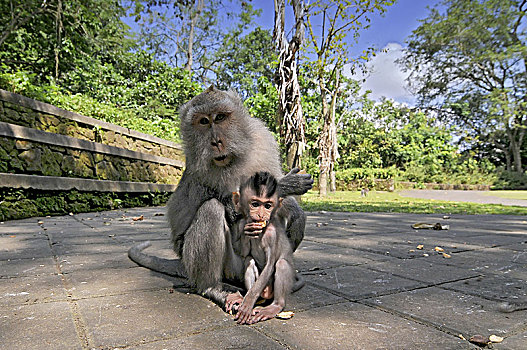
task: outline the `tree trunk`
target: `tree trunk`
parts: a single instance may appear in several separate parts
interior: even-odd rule
[[[301,159],[305,146],[305,123],[301,104],[300,87],[297,74],[297,53],[303,41],[304,33],[304,25],[303,21],[304,13],[303,4],[301,0],[293,0],[292,3],[296,20],[295,27],[295,32],[290,42],[287,42],[285,35],[285,0],[274,0],[275,8],[274,30],[273,35],[276,45],[279,63],[277,69],[275,77],[279,98],[277,116],[277,120],[280,130],[280,136],[285,149],[286,162],[288,169],[301,166]]]
[[[321,91],[322,113],[322,118],[323,122],[322,131],[319,140],[319,195],[323,197],[327,195],[327,183],[331,168],[332,138],[332,133],[331,129],[332,125],[332,115],[330,112],[327,101],[327,90],[325,80],[323,76],[324,72],[321,72],[319,78],[319,86]]]
[[[63,27],[62,18],[62,0],[58,0],[57,5],[55,21],[56,31],[56,39],[57,41],[54,52],[55,54],[55,80],[57,81],[59,77],[59,70],[60,56],[59,58],[61,48],[62,36]]]
[[[331,164],[330,175],[330,192],[336,192],[336,174],[334,170],[334,164]]]
[[[519,173],[523,173],[522,159],[521,154],[521,142],[520,144],[515,140],[511,140],[511,150],[513,161],[514,167],[514,171]]]
[[[330,113],[331,113],[330,120],[330,145],[331,151],[330,155],[331,159],[330,166],[330,192],[336,192],[336,182],[335,165],[339,157],[336,124],[336,107],[337,99],[340,91],[340,69],[337,65],[335,72],[335,84],[333,92],[332,90]]]
[[[509,140],[509,144],[510,156],[507,158],[512,159],[512,165],[511,170],[518,173],[523,173],[522,159],[521,154],[521,146],[523,143],[523,138],[525,134],[525,129],[517,127],[511,130],[509,127],[506,128],[506,134]]]
[[[198,19],[203,9],[204,5],[204,0],[198,0],[198,2],[196,10],[193,14],[191,21],[188,41],[187,58],[187,62],[184,68],[186,70],[190,73],[192,69],[193,61],[193,44],[195,27]]]
[[[319,195],[320,197],[324,197],[327,196],[327,185],[328,179],[327,172],[322,170],[320,170],[319,181]]]

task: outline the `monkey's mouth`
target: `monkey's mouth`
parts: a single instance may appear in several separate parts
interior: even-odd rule
[[[256,223],[258,223],[263,227],[261,228],[265,228],[268,224],[269,221],[265,220],[261,221],[256,221]]]
[[[221,156],[213,158],[215,165],[220,166],[224,166],[228,164],[229,164],[230,160],[231,160],[231,156],[229,155],[223,155]]]

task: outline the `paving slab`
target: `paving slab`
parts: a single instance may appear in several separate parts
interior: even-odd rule
[[[426,285],[424,283],[396,276],[390,272],[377,271],[358,266],[346,266],[337,268],[320,271],[314,271],[308,274],[304,274],[309,283],[319,288],[328,290],[353,300],[357,300],[374,296],[388,294],[397,293],[403,291],[422,287]]]
[[[527,253],[521,253],[501,248],[486,248],[472,251],[453,252],[450,259],[446,259],[439,255],[431,255],[428,260],[435,264],[444,264],[452,266],[457,266],[464,269],[469,269],[476,272],[483,273],[491,273],[509,275],[520,273],[523,268],[527,263]],[[522,277],[527,279],[527,274]]]
[[[2,260],[15,259],[22,257],[49,257],[51,254],[50,242],[46,236],[35,238],[31,235],[23,235],[0,236],[0,255]]]
[[[68,281],[68,292],[72,294],[75,298],[80,298],[97,297],[107,295],[116,295],[124,293],[131,293],[137,291],[156,289],[169,289],[176,283],[175,278],[167,276],[139,267],[132,268],[100,268],[97,270],[84,270],[81,274],[79,270],[65,275]]]
[[[175,349],[186,350],[193,350],[197,349],[204,350],[231,349],[277,350],[289,349],[288,347],[276,340],[264,335],[251,327],[230,325],[232,326],[220,327],[194,335],[193,334],[167,340],[153,341],[128,348],[126,349],[141,350]]]
[[[527,280],[513,278],[506,275],[496,274],[486,274],[480,277],[472,279],[445,284],[444,287],[468,294],[481,296],[490,300],[501,300],[527,303]],[[527,311],[525,314],[527,320]]]
[[[493,344],[493,348],[495,349],[504,350],[524,350],[527,343],[527,332],[523,332],[523,333],[506,338],[502,343],[497,344]]]
[[[443,329],[452,334],[461,334],[467,339],[476,334],[506,336],[510,333],[523,329],[527,318],[527,311],[520,311],[508,314],[497,312],[496,304],[479,297],[455,291],[434,287],[404,292],[398,295],[389,295],[371,299],[372,305],[377,305],[388,311],[393,311],[405,315],[409,318],[417,320],[423,323],[428,323],[439,329]]]
[[[0,279],[0,305],[12,305],[30,303],[40,303],[67,299],[66,298],[66,294],[63,288],[61,277],[55,274],[51,275],[46,275],[44,275]]]
[[[439,349],[471,349],[470,345],[460,339],[427,326],[405,319],[401,319],[397,316],[377,309],[354,303],[346,303],[314,309],[297,314],[289,321],[272,320],[254,326],[263,332],[295,349]]]
[[[127,255],[123,254],[102,253],[98,254],[91,254],[61,255],[58,259],[62,273],[70,274],[75,271],[101,271],[101,269],[107,270],[132,268],[137,267],[137,264],[130,260]]]
[[[348,248],[343,248],[321,243],[309,241],[307,237],[299,246],[294,254],[294,258],[295,268],[300,271],[308,271],[321,270],[346,265],[362,265],[375,262],[381,259],[390,259],[390,257],[383,257],[378,254],[376,254],[365,252],[357,252],[356,250]]]
[[[382,272],[390,273],[407,279],[419,281],[430,285],[441,284],[456,280],[464,280],[480,276],[482,275],[476,271],[455,266],[444,265],[432,262],[430,259],[424,257],[416,259],[401,259],[393,261],[385,261],[372,264],[368,266],[371,270]]]
[[[0,223],[0,348],[5,349],[220,349],[244,348],[265,349],[439,349],[474,349],[475,345],[457,336],[462,333],[467,339],[476,332],[504,336],[504,343],[492,345],[498,349],[527,349],[527,310],[504,314],[496,310],[500,300],[527,301],[527,218],[514,216],[401,214],[395,213],[308,213],[305,238],[294,256],[296,267],[306,281],[306,286],[289,297],[286,309],[295,313],[291,320],[275,319],[250,326],[240,325],[209,300],[193,293],[184,280],[163,275],[138,266],[127,258],[127,249],[136,243],[149,240],[153,243],[146,252],[173,259],[164,207],[154,207],[18,220]],[[417,222],[450,224],[448,231],[416,230],[410,226]],[[445,258],[433,249],[440,245],[451,257]]]
[[[57,273],[54,259],[49,256],[41,258],[36,258],[34,257],[22,259],[18,259],[0,260],[0,278],[19,277],[41,275],[49,275]]]
[[[69,304],[66,302],[56,302],[52,303],[43,303],[30,305],[10,306],[11,307],[0,306],[0,343],[2,349],[33,349],[37,350],[48,349],[53,350],[68,349],[83,349],[82,344],[78,338]]]
[[[98,347],[108,346],[112,348],[122,347],[171,338],[177,338],[208,331],[220,327],[233,326],[231,316],[225,313],[213,303],[195,294],[170,293],[168,288],[162,290],[147,292],[128,293],[124,295],[119,295],[85,299],[79,301],[79,310],[84,316],[87,328],[90,332],[93,346]]]

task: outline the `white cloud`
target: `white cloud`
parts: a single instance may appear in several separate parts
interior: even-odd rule
[[[399,102],[413,104],[415,103],[415,96],[408,92],[406,80],[408,73],[402,71],[402,69],[396,62],[397,59],[402,58],[403,54],[403,47],[398,43],[389,43],[382,51],[377,53],[367,64],[367,74],[356,73],[352,75],[349,69],[345,70],[345,74],[354,79],[360,80],[365,79],[361,91],[371,90],[370,98],[374,100],[379,100],[382,96]]]

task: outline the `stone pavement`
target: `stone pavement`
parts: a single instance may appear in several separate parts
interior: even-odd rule
[[[364,213],[309,213],[305,240],[295,254],[296,267],[305,277],[307,285],[292,296],[287,309],[296,312],[290,320],[275,319],[250,326],[241,326],[210,301],[189,292],[183,280],[165,276],[137,266],[127,259],[127,249],[136,242],[151,240],[154,246],[146,250],[172,258],[163,208],[135,208],[135,209],[10,221],[0,224],[0,349],[296,349],[472,349],[478,347],[465,340],[476,334],[487,336],[494,334],[505,338],[502,343],[491,345],[495,349],[527,349],[527,310],[505,314],[496,311],[499,300],[527,301],[527,218],[518,216],[470,216],[456,215],[446,218],[441,215]],[[416,222],[442,223],[451,226],[449,231],[413,230],[410,225]],[[452,257],[447,258],[433,249],[438,246]],[[132,221],[142,214],[144,221]]]

